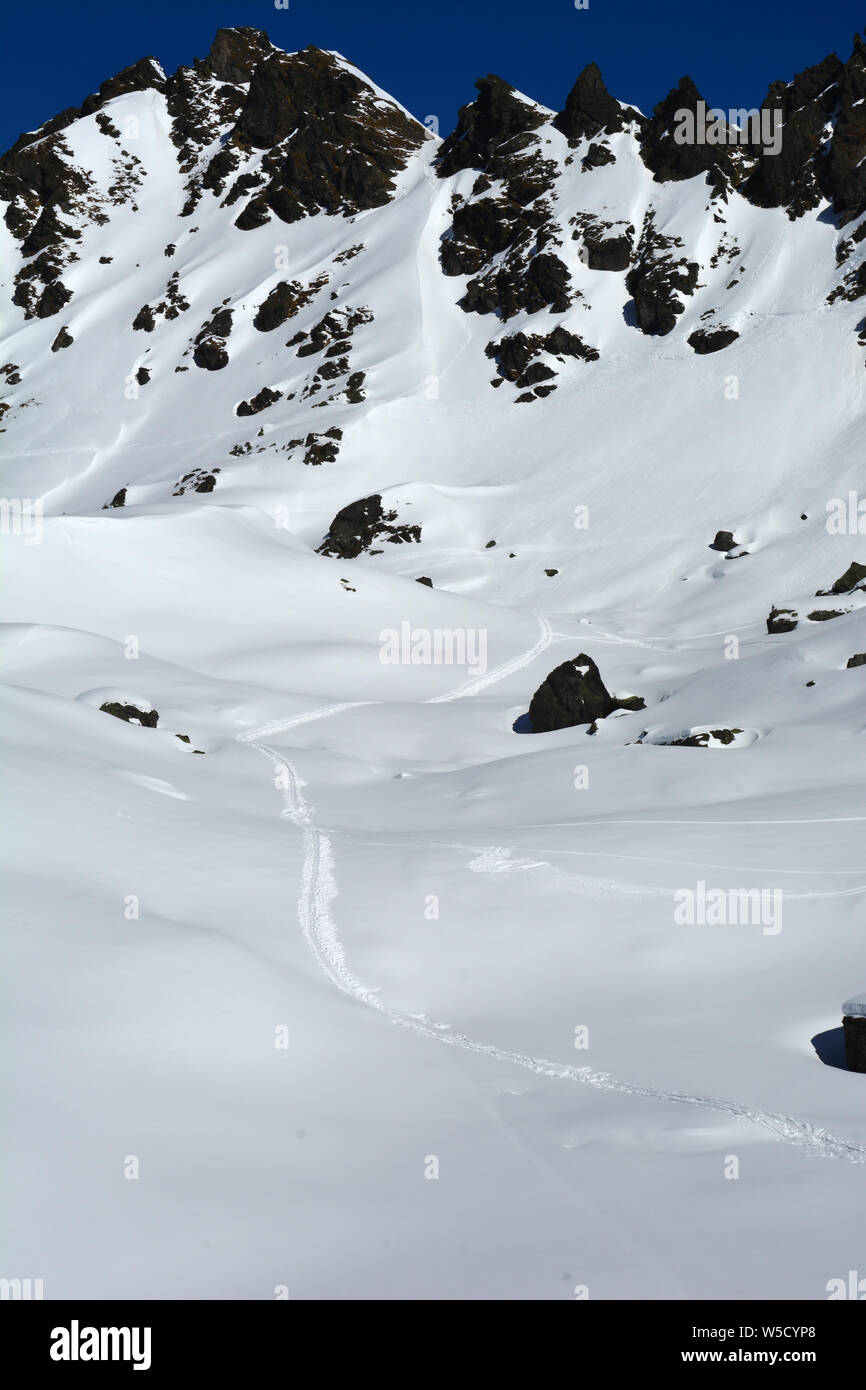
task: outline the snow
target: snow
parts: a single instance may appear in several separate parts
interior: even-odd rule
[[[61,317],[27,321],[13,308],[3,358],[22,365],[6,433],[6,494],[44,499],[42,543],[6,535],[2,615],[5,938],[8,1269],[44,1277],[46,1297],[268,1298],[284,1283],[293,1298],[571,1298],[580,1284],[595,1298],[823,1298],[827,1280],[857,1265],[866,1137],[861,1077],[821,1063],[812,1039],[839,1027],[838,1001],[863,969],[863,679],[846,661],[866,648],[863,598],[816,600],[864,549],[862,536],[829,534],[825,509],[862,479],[863,354],[854,331],[863,306],[824,303],[837,281],[833,227],[819,208],[796,222],[732,196],[723,217],[740,254],[714,269],[705,184],[654,184],[627,131],[609,139],[618,161],[585,175],[551,128],[560,220],[582,209],[639,226],[646,209],[702,263],[699,288],[669,338],[646,339],[625,321],[623,276],[587,269],[570,239],[562,249],[582,296],[564,316],[517,317],[506,331],[564,326],[601,350],[599,362],[568,364],[547,401],[513,409],[482,350],[501,326],[456,307],[465,281],[442,276],[436,259],[453,189],[470,192],[473,173],[443,183],[430,174],[435,142],[424,143],[384,209],[237,232],[234,209],[207,194],[188,220],[163,97],[138,91],[106,105],[113,122],[137,115],[144,186],[102,226],[88,225],[65,280],[76,293]],[[610,690],[641,694],[647,708],[553,734],[518,738],[511,728],[548,672],[584,650]],[[352,369],[367,371],[365,404],[315,408],[300,397],[306,368],[283,344],[334,306],[373,309],[353,338]],[[375,491],[423,536],[347,562],[314,554],[336,511]],[[382,663],[379,633],[412,627],[486,632],[487,670]],[[780,891],[783,928],[675,922],[673,894],[701,883],[726,892]],[[280,278],[309,282],[327,270],[331,280],[283,331],[258,334],[254,311]],[[201,372],[183,352],[226,295],[235,315],[225,372]],[[109,186],[112,146],[88,117],[64,132],[76,160]],[[139,307],[159,302],[175,269],[191,309],[147,335],[130,329]],[[310,468],[279,446],[336,424],[345,431],[336,462]],[[742,336],[722,354],[697,358],[684,341],[711,307]],[[248,422],[232,409],[267,384],[299,393]],[[98,711],[108,698],[159,710],[158,729],[135,727]],[[743,731],[713,751],[662,746],[675,737],[725,727]],[[220,467],[214,493],[171,496],[184,473]],[[802,613],[796,632],[769,637],[764,622],[774,602]],[[732,563],[707,548],[723,526],[750,552]],[[802,621],[824,603],[853,610],[829,623]],[[130,400],[124,382],[143,363],[154,377]],[[76,343],[50,353],[62,321]],[[589,506],[590,528],[575,530],[576,506]],[[101,510],[126,485],[128,507]]]
[[[866,1016],[866,994],[861,994],[850,999],[845,1002],[842,1007],[843,1016],[860,1017]]]

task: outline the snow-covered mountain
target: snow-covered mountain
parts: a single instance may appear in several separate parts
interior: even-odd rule
[[[556,114],[489,75],[442,141],[338,53],[281,53],[256,29],[219,31],[207,57],[167,77],[155,58],[143,59],[12,147],[0,162],[4,282],[2,724],[6,809],[9,1216],[2,1275],[44,1278],[45,1296],[416,1298],[826,1297],[827,1282],[857,1268],[866,1140],[865,1079],[838,1064],[840,1003],[866,988],[863,753],[866,730],[866,492],[862,449],[866,352],[866,44],[768,89],[766,111],[782,113],[780,152],[753,143],[678,144],[674,123],[702,99],[687,77],[648,116],[614,99],[590,64]],[[548,674],[577,658],[582,680],[595,664],[611,700],[601,718],[534,734],[526,711]]]

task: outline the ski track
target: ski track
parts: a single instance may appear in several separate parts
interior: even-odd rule
[[[377,1012],[389,1022],[425,1038],[533,1072],[538,1076],[581,1083],[604,1091],[702,1108],[755,1125],[777,1140],[791,1144],[811,1155],[841,1159],[860,1164],[866,1162],[866,1148],[835,1136],[819,1126],[783,1113],[754,1109],[729,1100],[636,1085],[586,1067],[576,1067],[478,1041],[424,1015],[406,1015],[388,1005],[350,970],[330,906],[339,893],[334,870],[334,854],[331,838],[313,822],[313,810],[302,794],[303,782],[293,764],[277,750],[258,740],[302,724],[371,702],[343,702],[274,722],[238,736],[238,741],[256,748],[288,782],[282,790],[284,816],[301,830],[303,839],[302,885],[298,901],[298,920],[307,948],[322,971],[340,992]],[[475,694],[529,664],[552,643],[554,635],[550,623],[539,615],[540,637],[530,649],[488,673],[426,703],[442,703]]]

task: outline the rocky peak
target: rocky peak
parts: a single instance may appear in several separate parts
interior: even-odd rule
[[[24,148],[62,130],[81,117],[90,115],[100,110],[109,100],[132,91],[150,89],[163,90],[166,81],[165,74],[155,57],[147,56],[122,70],[101,84],[97,92],[86,97],[80,107],[67,108],[34,131],[23,132],[4,156],[4,160]]]
[[[206,59],[202,61],[201,67],[209,75],[221,81],[236,84],[245,84],[250,81],[258,65],[275,50],[268,37],[263,31],[249,27],[218,29]]]
[[[645,125],[641,143],[641,155],[645,164],[652,172],[656,182],[686,180],[703,173],[708,175],[708,182],[719,188],[728,180],[736,180],[737,174],[728,147],[703,143],[678,143],[674,134],[678,113],[688,110],[698,118],[698,106],[704,99],[690,76],[684,76],[662,101],[654,107],[652,116]]]
[[[596,63],[590,63],[582,70],[567,98],[564,109],[556,116],[553,123],[566,137],[572,147],[585,137],[593,138],[602,133],[612,134],[621,131],[627,121],[635,121],[640,125],[645,124],[645,118],[632,108],[623,107],[608,91],[599,68]]]
[[[843,224],[858,216],[866,207],[866,43],[855,33],[852,54],[838,76],[838,111],[828,151],[818,173],[824,193],[833,200],[834,209]]]
[[[782,127],[781,150],[774,155],[757,148],[757,166],[741,191],[754,203],[763,207],[786,207],[793,218],[818,205],[822,196],[817,160],[821,153],[828,121],[838,104],[839,91],[838,82],[845,69],[837,56],[832,54],[816,65],[796,75],[791,83],[772,82],[762,105],[762,110],[781,111]],[[836,177],[845,182],[841,168],[833,168]]]
[[[266,189],[255,196],[236,221],[243,230],[266,222],[270,210],[287,223],[317,211],[345,214],[386,204],[394,193],[393,177],[404,168],[410,155],[427,140],[427,132],[395,103],[381,101],[374,89],[333,55],[313,47],[291,55],[275,51],[255,68],[246,99],[230,139],[237,151],[265,150],[261,169],[270,178]]]
[[[446,178],[466,168],[476,168],[495,178],[510,176],[512,157],[532,142],[533,133],[545,122],[544,114],[536,107],[521,99],[512,87],[498,76],[491,74],[475,82],[478,98],[460,109],[456,128],[442,144],[438,164],[439,177]]]

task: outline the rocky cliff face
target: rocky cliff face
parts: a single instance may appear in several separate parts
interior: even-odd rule
[[[772,266],[779,255],[820,267],[807,306],[798,285],[788,282],[798,312],[830,310],[862,353],[863,322],[856,304],[866,293],[866,48],[858,35],[846,61],[832,55],[788,81],[771,84],[763,107],[783,121],[777,154],[753,143],[680,142],[675,135],[683,111],[701,115],[702,94],[686,76],[646,115],[614,98],[595,63],[583,68],[559,112],[547,110],[493,74],[480,78],[452,133],[440,141],[341,56],[314,49],[283,53],[260,30],[219,30],[206,57],[167,75],[153,56],[129,65],[82,102],[20,137],[0,161],[0,197],[16,258],[8,284],[13,328],[3,426],[23,450],[46,407],[64,430],[59,368],[73,408],[96,422],[105,412],[117,352],[130,401],[97,446],[109,478],[100,484],[92,471],[64,477],[63,488],[100,509],[121,494],[131,506],[156,484],[122,456],[117,439],[170,436],[179,410],[191,424],[185,437],[220,434],[220,445],[196,462],[219,495],[263,455],[328,469],[359,443],[370,412],[399,400],[441,401],[448,364],[460,359],[462,386],[502,415],[531,404],[530,448],[557,394],[590,391],[607,364],[664,338],[679,354],[709,358],[745,350],[775,294]],[[315,540],[340,516],[338,554],[350,554],[346,516],[366,535],[368,502],[399,475],[348,480]],[[163,481],[171,497],[186,458]]]

